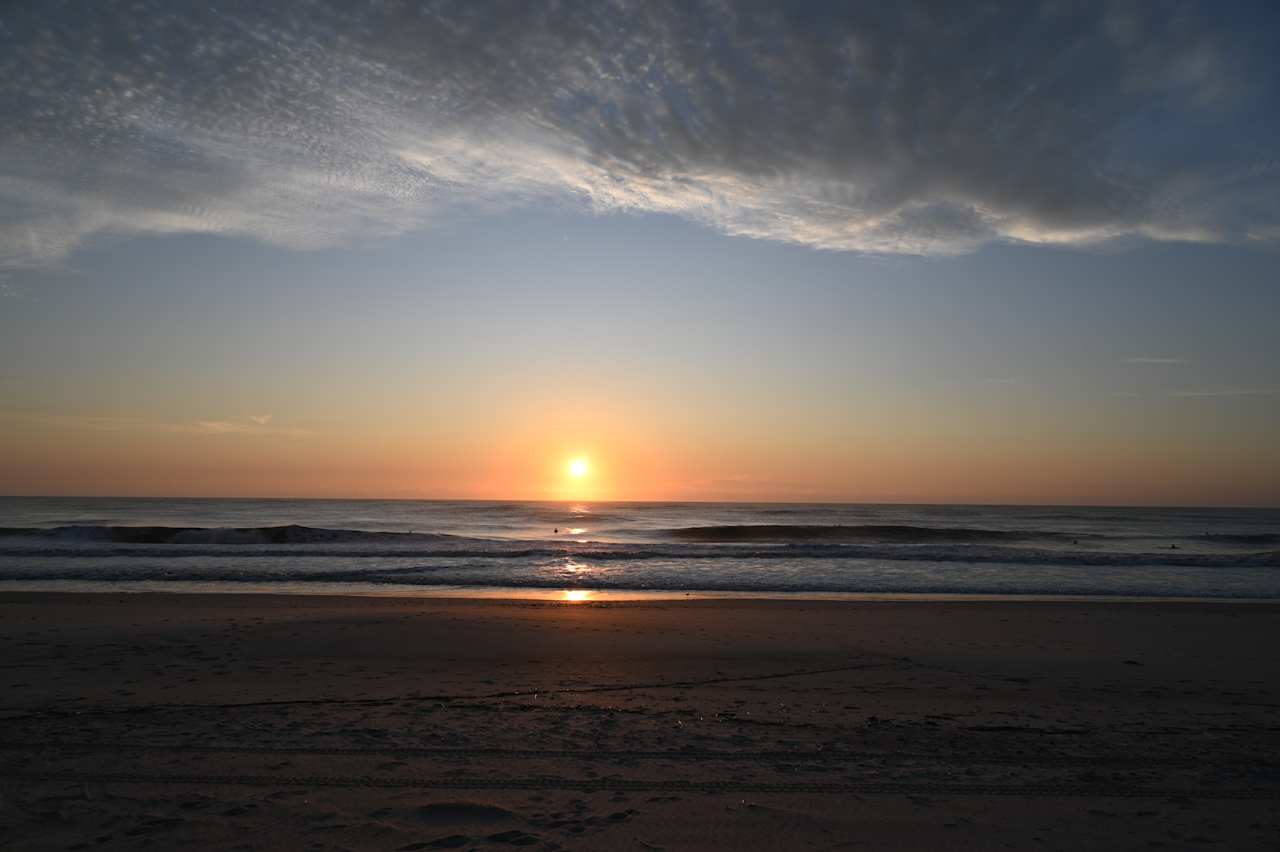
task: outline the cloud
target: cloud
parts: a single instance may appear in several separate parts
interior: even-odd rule
[[[264,415],[252,415],[248,418],[251,422],[260,426],[264,426],[271,422],[272,418],[272,414],[266,414]]]
[[[298,438],[312,437],[315,433],[309,430],[298,428],[270,427],[258,417],[250,417],[247,422],[231,420],[160,421],[128,416],[84,414],[63,414],[17,410],[0,410],[0,418],[39,425],[46,427],[96,431],[170,433],[211,436],[224,435],[241,435]]]
[[[1251,397],[1280,395],[1280,388],[1223,388],[1225,389],[1202,390],[1185,390],[1172,392],[1170,396],[1178,398],[1223,397]]]
[[[54,263],[95,235],[211,233],[247,236],[281,246],[311,248],[404,233],[463,207],[486,210],[537,202],[678,215],[733,234],[838,250],[941,254],[967,251],[994,240],[1075,245],[1133,236],[1162,240],[1275,242],[1280,232],[1280,117],[1274,107],[1276,66],[1265,35],[1280,24],[1274,7],[1107,3],[865,4],[660,3],[623,0],[587,4],[304,0],[271,4],[248,0],[180,7],[157,0],[86,3],[49,1],[10,8],[0,23],[0,265],[19,267]]]
[[[1125,359],[1124,363],[1137,364],[1168,365],[1178,365],[1190,363],[1186,359],[1165,357],[1136,357]]]
[[[232,421],[211,421],[204,420],[189,424],[163,424],[163,428],[167,431],[178,431],[209,435],[240,434],[255,431],[254,424],[241,423]],[[153,427],[161,424],[152,424]]]

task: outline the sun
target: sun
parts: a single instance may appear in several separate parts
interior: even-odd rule
[[[570,476],[576,479],[580,479],[586,476],[589,471],[589,461],[584,457],[576,457],[569,462],[568,469]]]

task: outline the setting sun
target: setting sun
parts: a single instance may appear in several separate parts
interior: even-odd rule
[[[589,465],[588,460],[584,457],[578,457],[573,459],[569,462],[568,469],[570,476],[577,478],[581,478],[587,475],[589,471]]]

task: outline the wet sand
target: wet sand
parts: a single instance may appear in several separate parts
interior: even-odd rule
[[[1265,849],[1280,841],[1280,604],[1150,602],[868,602],[721,600],[589,604],[328,596],[14,593],[0,596],[0,849],[635,849]]]

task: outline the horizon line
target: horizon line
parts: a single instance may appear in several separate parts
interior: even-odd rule
[[[321,502],[408,502],[431,503],[542,503],[612,505],[623,504],[699,504],[845,506],[915,506],[919,507],[960,506],[980,508],[1105,508],[1128,509],[1247,509],[1280,510],[1280,503],[1233,504],[1149,503],[1078,503],[1032,502],[1013,503],[948,501],[938,502],[917,502],[902,500],[800,500],[770,499],[748,500],[720,499],[607,499],[496,498],[388,497],[260,496],[196,495],[94,495],[72,494],[0,494],[0,500],[22,499],[137,500],[199,500]]]

